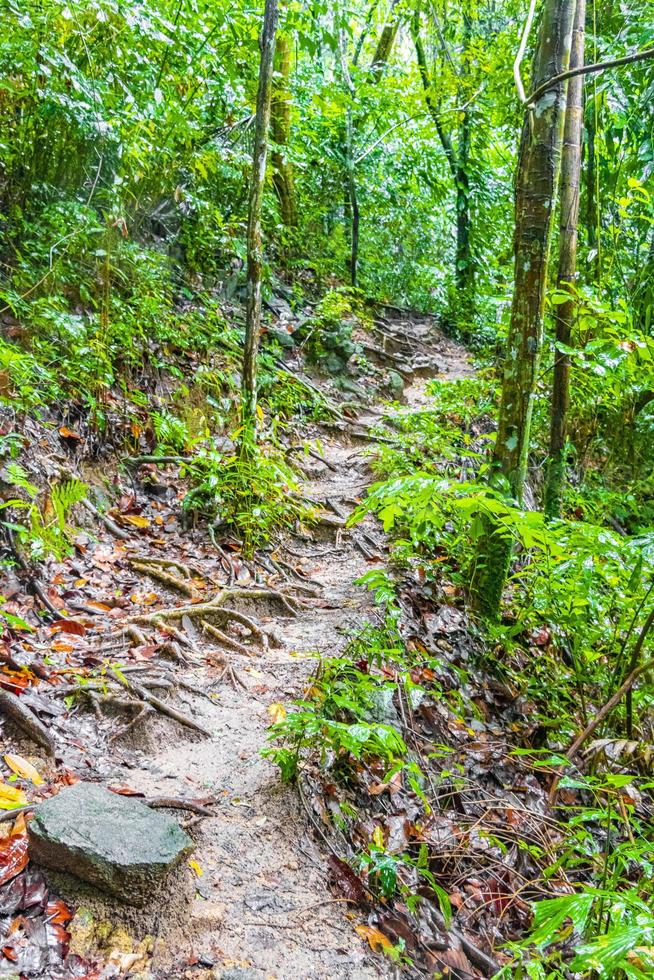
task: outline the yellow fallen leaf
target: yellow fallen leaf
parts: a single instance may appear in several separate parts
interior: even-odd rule
[[[371,949],[375,952],[380,950],[387,950],[393,947],[391,940],[375,927],[364,925],[357,925],[355,930],[360,936],[368,941]]]
[[[44,781],[34,766],[26,760],[20,756],[15,754],[8,754],[4,756],[4,761],[10,769],[20,777],[28,779],[35,785],[41,785]]]
[[[384,845],[384,834],[381,826],[377,825],[373,833],[373,841],[377,847],[383,849]]]
[[[11,836],[21,835],[26,833],[26,827],[25,814],[21,812],[16,818],[10,833]]]
[[[285,707],[280,703],[273,703],[268,708],[268,713],[273,723],[278,723],[284,720],[287,713]]]
[[[23,805],[27,804],[28,800],[23,791],[0,781],[0,809],[10,810]]]
[[[188,862],[189,867],[193,870],[194,874],[199,878],[203,876],[204,873],[201,867],[197,861],[191,858]]]
[[[139,515],[122,515],[122,520],[129,523],[138,528],[144,528],[150,526],[150,519]]]

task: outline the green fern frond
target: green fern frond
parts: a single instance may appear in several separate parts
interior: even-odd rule
[[[38,495],[39,489],[29,481],[28,474],[22,466],[16,463],[9,463],[6,468],[6,472],[9,478],[9,483],[14,486],[24,490],[33,500]]]
[[[86,485],[75,478],[71,478],[54,485],[51,491],[51,500],[57,523],[62,532],[66,526],[67,516],[72,507],[81,502],[86,495],[88,489]]]

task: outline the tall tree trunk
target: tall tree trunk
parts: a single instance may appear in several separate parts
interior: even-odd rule
[[[458,300],[463,304],[464,310],[470,311],[474,303],[474,268],[471,251],[471,209],[469,171],[472,125],[471,111],[468,107],[463,110],[457,147],[455,172],[457,221],[456,230],[455,284]],[[462,79],[467,79],[469,75],[468,55],[471,37],[471,18],[469,13],[464,12],[462,67]],[[461,85],[459,89],[460,99],[465,103],[468,98],[467,86]]]
[[[273,86],[271,108],[271,136],[275,146],[272,153],[273,173],[273,183],[279,200],[282,222],[288,228],[295,228],[298,223],[298,214],[293,167],[287,156],[287,149],[290,139],[290,96],[289,85],[291,66],[291,48],[287,34],[281,32],[277,38],[275,60],[276,74],[273,80]]]
[[[389,18],[382,29],[371,65],[371,71],[376,74],[381,72],[388,62],[397,34],[399,27],[399,20],[395,14],[395,10],[398,0],[393,0],[388,16]]]
[[[249,452],[256,435],[257,383],[257,358],[260,340],[261,324],[263,249],[261,226],[261,213],[265,179],[271,104],[272,81],[278,12],[278,0],[265,0],[264,20],[260,43],[261,53],[257,99],[253,163],[249,201],[249,212],[247,236],[247,294],[245,339],[243,361],[242,396],[242,424],[241,451]]]
[[[558,284],[560,291],[574,285],[576,274],[581,165],[581,141],[583,122],[583,75],[570,78],[568,89],[566,115],[561,163],[561,194],[559,236]],[[570,356],[557,348],[555,354],[551,414],[549,459],[545,497],[545,514],[551,518],[560,517],[566,466],[565,452],[570,392]],[[577,1],[569,68],[583,66],[584,59],[586,0]],[[556,307],[556,344],[569,347],[577,303],[572,294],[569,299]]]
[[[416,53],[416,59],[424,93],[425,104],[433,121],[453,179],[456,202],[456,236],[454,276],[458,302],[468,309],[474,304],[474,266],[471,249],[471,233],[472,227],[470,181],[469,171],[472,128],[472,115],[469,107],[463,111],[457,146],[453,144],[450,133],[444,127],[439,108],[434,96],[432,83],[420,31],[420,14],[416,12],[412,20],[411,31]],[[464,56],[469,47],[471,36],[471,16],[465,12],[463,38]],[[461,98],[466,99],[466,92],[461,87],[459,94]]]
[[[526,112],[520,148],[516,185],[514,249],[515,257],[513,300],[505,356],[498,431],[492,459],[493,477],[511,496],[521,504],[526,476],[534,400],[543,342],[543,320],[552,227],[558,186],[567,86],[562,82],[544,92]],[[498,525],[489,521],[479,541],[471,588],[475,609],[486,618],[497,618],[512,551],[512,541]],[[576,0],[545,0],[533,73],[534,89],[568,68]]]
[[[353,118],[352,110],[348,108],[344,146],[345,168],[344,182],[345,200],[344,216],[346,227],[346,240],[348,248],[347,265],[351,286],[358,286],[358,265],[361,215],[358,198],[355,165],[355,137],[362,120]],[[399,27],[399,18],[392,16],[399,0],[393,0],[389,14],[390,19],[383,28],[370,67],[370,81],[374,84],[378,83],[389,60]],[[341,56],[345,80],[352,98],[356,95],[355,87],[346,64],[344,48],[341,49]],[[364,37],[377,4],[373,3],[365,29],[357,46],[352,64],[357,64],[361,51]]]

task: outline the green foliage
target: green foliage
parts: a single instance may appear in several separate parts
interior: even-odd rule
[[[419,469],[429,473],[456,471],[460,468],[461,457],[476,468],[482,459],[491,437],[486,434],[490,428],[490,417],[495,404],[496,386],[494,381],[477,378],[468,378],[451,381],[431,380],[426,389],[433,399],[433,405],[418,411],[405,409],[395,404],[384,416],[380,432],[392,441],[380,445],[373,460],[374,471],[386,477],[408,475]]]
[[[189,446],[190,436],[187,425],[180,419],[165,410],[161,412],[153,412],[151,416],[158,447],[163,452],[183,453]]]
[[[281,721],[271,726],[270,739],[279,744],[273,748],[265,750],[264,754],[278,764],[285,780],[295,779],[302,750],[318,748],[323,764],[333,757],[332,765],[346,767],[354,760],[370,757],[381,759],[390,768],[408,752],[405,743],[394,727],[371,719],[387,691],[392,691],[392,686],[355,667],[349,658],[330,658],[321,663],[320,669],[312,684],[310,701],[297,701],[295,708]],[[374,637],[378,644],[386,642],[388,638],[383,633]]]
[[[199,515],[208,520],[213,529],[223,525],[234,530],[243,540],[245,551],[249,554],[268,543],[273,533],[298,521],[311,519],[311,510],[302,499],[295,476],[280,450],[272,444],[253,444],[247,453],[225,456],[217,449],[202,447],[182,468],[182,473],[189,476],[192,486],[184,500],[183,506],[187,514]]]
[[[32,558],[39,561],[52,555],[58,559],[71,552],[70,539],[75,530],[68,522],[69,511],[86,496],[87,486],[73,478],[54,483],[46,495],[41,494],[38,488],[30,482],[24,469],[16,463],[9,463],[4,472],[6,481],[15,488],[24,492],[25,498],[17,497],[4,501],[0,506],[0,510],[15,512],[17,516],[25,513],[25,521],[4,520],[0,521],[3,526],[17,533],[21,544],[27,547]]]
[[[353,329],[360,322],[367,322],[367,315],[362,304],[360,296],[354,291],[349,289],[329,290],[319,302],[314,316],[303,329],[304,338],[303,345],[308,355],[321,369],[330,374],[336,375],[344,373],[350,359],[359,349],[352,338]]]
[[[623,977],[627,980],[641,980],[652,975],[654,968],[654,918],[649,904],[635,890],[615,891],[587,886],[583,891],[562,895],[535,903],[533,926],[528,936],[518,949],[516,961],[496,974],[496,979],[527,976],[540,980],[558,980],[573,974],[578,976]],[[561,953],[554,947],[562,943],[569,947],[571,934],[574,939],[572,956],[561,962]],[[523,950],[531,945],[538,947],[538,958]]]

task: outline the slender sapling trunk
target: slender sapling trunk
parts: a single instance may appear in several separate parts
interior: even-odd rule
[[[257,98],[253,164],[249,201],[249,212],[247,236],[247,295],[245,340],[243,360],[242,395],[242,426],[241,449],[246,452],[256,438],[257,382],[257,358],[260,340],[261,322],[263,251],[261,224],[261,213],[265,180],[275,44],[278,15],[278,0],[266,0],[261,41],[261,55]]]

